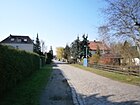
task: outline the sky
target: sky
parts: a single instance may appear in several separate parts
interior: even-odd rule
[[[98,27],[103,24],[105,20],[103,19],[101,9],[106,7],[107,4],[102,0],[0,0],[0,41],[9,36],[10,34],[15,35],[28,35],[31,39],[35,40],[38,32],[40,41],[44,41],[46,43],[45,44],[47,52],[50,48],[51,45],[55,54],[55,48],[58,47],[65,47],[67,43],[68,44],[70,45],[72,41],[74,41],[77,37],[78,36],[82,39],[82,35],[84,34],[88,34],[88,38],[90,41],[99,39],[98,38]]]

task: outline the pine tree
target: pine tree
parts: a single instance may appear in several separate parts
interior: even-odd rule
[[[66,47],[64,49],[64,58],[68,60],[70,59],[70,54],[71,56],[70,49],[70,48],[67,44]]]
[[[71,54],[74,60],[75,58],[76,62],[78,58],[79,58],[81,50],[80,47],[80,41],[78,36],[77,39],[73,42],[72,42],[71,47],[70,51],[71,49]]]
[[[36,43],[34,45],[34,52],[40,55],[41,53],[41,49],[40,42],[38,37],[38,33],[37,32]]]
[[[53,59],[53,50],[51,45],[50,47],[50,51],[49,52],[51,56],[51,59]]]
[[[83,56],[85,58],[90,56],[91,54],[90,53],[88,43],[89,45],[89,40],[86,38],[88,38],[88,34],[85,38],[85,33],[83,36],[83,40],[80,45],[81,47],[81,51],[80,55],[81,59]]]

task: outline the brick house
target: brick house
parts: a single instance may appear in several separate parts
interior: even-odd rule
[[[11,35],[9,36],[0,42],[0,44],[9,46],[13,48],[27,51],[32,52],[33,52],[33,42],[30,38],[29,36],[21,36],[13,35],[9,34]]]

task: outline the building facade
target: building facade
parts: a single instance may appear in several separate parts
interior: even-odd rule
[[[23,50],[30,52],[33,52],[33,42],[30,38],[29,36],[23,36],[11,35],[10,33],[10,36],[1,41],[0,44],[9,46],[16,49]]]
[[[94,41],[96,40],[92,41],[89,41],[89,45],[88,45],[90,49],[90,52],[92,55],[96,53],[99,48],[101,54],[105,54],[110,52],[110,48],[104,43],[100,41]]]

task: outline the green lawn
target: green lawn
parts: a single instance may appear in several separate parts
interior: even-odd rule
[[[46,65],[46,66],[42,68],[34,73],[33,74],[33,75],[26,79],[15,88],[10,91],[5,95],[4,99],[1,99],[0,101],[0,105],[39,105],[39,101],[41,93],[43,89],[46,85],[52,70],[52,65]]]
[[[112,72],[105,71],[91,68],[89,67],[85,67],[81,65],[76,64],[72,64],[72,66],[77,67],[81,69],[89,71],[102,76],[113,79],[114,80],[127,83],[136,85],[140,86],[140,77],[125,75]]]

